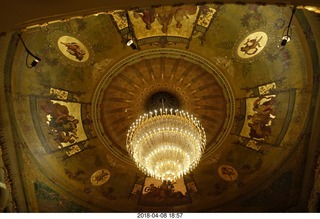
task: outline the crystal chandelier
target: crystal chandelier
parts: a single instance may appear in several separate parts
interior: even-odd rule
[[[173,181],[188,173],[196,167],[205,148],[206,142],[206,137],[204,129],[198,119],[184,111],[160,108],[162,109],[152,111],[143,115],[133,123],[129,129],[127,136],[127,149],[132,158],[135,162],[138,168],[151,177],[164,181]]]

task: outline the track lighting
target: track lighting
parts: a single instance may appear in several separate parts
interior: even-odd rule
[[[26,65],[28,68],[32,68],[36,66],[41,60],[40,58],[31,53],[31,52],[26,46],[22,38],[21,37],[20,33],[19,35],[18,35],[24,47],[28,54],[26,58]],[[32,56],[33,59],[30,65],[28,63],[29,54],[31,56]]]
[[[129,39],[126,44],[128,46],[129,46],[134,50],[138,49],[137,48],[132,39]]]
[[[290,20],[287,27],[285,29],[283,33],[281,44],[281,46],[285,46],[287,43],[288,42],[291,40],[291,27],[290,27],[292,20],[294,14],[296,9],[296,6],[294,6],[294,9],[293,7],[292,12]]]

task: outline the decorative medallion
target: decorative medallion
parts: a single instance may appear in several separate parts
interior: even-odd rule
[[[232,166],[226,165],[221,165],[218,169],[218,173],[222,179],[226,180],[227,181],[234,181],[238,179],[238,174],[236,170],[236,168],[235,170]]]
[[[83,62],[87,61],[89,57],[89,53],[88,50],[83,43],[82,43],[77,39],[73,37],[69,36],[61,36],[58,40],[58,46],[61,52],[67,57],[72,60],[76,62]]]
[[[244,59],[248,59],[253,57],[257,55],[263,50],[267,43],[268,39],[268,37],[266,33],[261,31],[257,31],[257,32],[252,33],[243,39],[238,46],[237,50],[237,54],[240,58]]]
[[[101,169],[97,171],[91,176],[91,181],[92,185],[98,186],[103,184],[107,182],[109,180],[110,176],[110,172],[106,169]]]

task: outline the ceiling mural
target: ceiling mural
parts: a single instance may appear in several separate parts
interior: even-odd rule
[[[191,204],[191,200],[187,193],[187,188],[185,184],[183,179],[181,178],[175,182],[157,180],[148,176],[145,180],[143,189],[142,190],[142,195],[139,201],[139,205],[162,206],[166,206]]]
[[[216,12],[215,5],[203,5],[199,6],[191,5],[183,5],[181,6],[165,6],[136,9],[132,10],[114,11],[110,12],[120,33],[125,41],[131,39],[139,45],[150,44],[158,45],[164,48],[166,45],[180,43],[189,45],[190,41],[194,38],[197,38],[203,40],[206,32]]]
[[[48,22],[44,25],[31,27],[0,36],[1,65],[5,66],[0,80],[5,91],[0,97],[5,110],[1,118],[0,154],[4,162],[0,161],[0,175],[8,195],[2,211],[13,212],[183,212],[262,212],[307,211],[305,204],[308,200],[314,178],[315,157],[317,144],[310,144],[312,126],[318,97],[319,60],[318,52],[320,31],[313,24],[319,24],[319,15],[299,7],[293,19],[292,40],[285,46],[280,45],[284,29],[288,23],[292,10],[290,6],[243,4],[186,4],[182,5],[164,5],[111,10],[93,14]],[[127,151],[126,142],[129,126],[142,115],[159,106],[161,97],[165,97],[169,106],[189,112],[200,120],[206,134],[207,144],[198,166],[190,173],[174,181],[161,181],[144,174],[138,169]],[[18,35],[23,39],[27,48],[42,59],[30,69],[25,66],[33,57],[28,54]],[[316,209],[318,201],[315,188],[311,208]],[[14,193],[26,194],[22,198]]]

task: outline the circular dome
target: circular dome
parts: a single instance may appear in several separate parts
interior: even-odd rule
[[[157,49],[143,51],[125,58],[121,61],[113,66],[103,77],[96,90],[93,101],[93,108],[94,124],[98,137],[111,152],[120,159],[128,163],[133,163],[126,149],[126,139],[128,130],[131,124],[151,107],[159,103],[159,99],[165,98],[167,103],[186,111],[192,114],[198,118],[203,126],[207,137],[207,144],[204,152],[202,158],[208,156],[219,147],[226,137],[230,129],[234,115],[234,100],[233,93],[229,84],[223,74],[212,63],[193,53],[180,50],[170,49]]]

